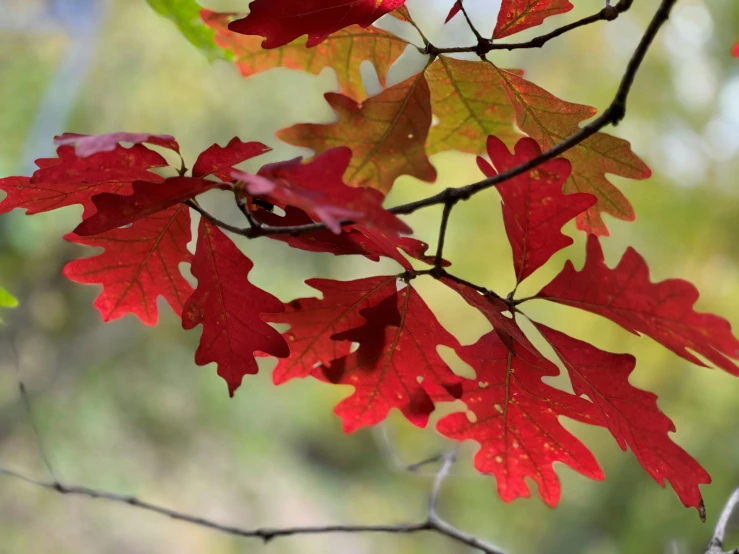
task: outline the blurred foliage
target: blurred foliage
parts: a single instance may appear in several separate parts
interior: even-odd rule
[[[59,477],[66,481],[131,494],[184,511],[244,527],[414,521],[423,514],[431,476],[399,472],[387,445],[404,462],[419,461],[443,446],[433,429],[418,430],[394,416],[383,428],[344,435],[330,407],[347,392],[306,380],[273,387],[268,361],[259,375],[248,379],[232,400],[212,367],[200,368],[192,362],[199,331],[185,332],[166,306],[157,328],[146,328],[131,317],[102,326],[92,304],[97,289],[75,285],[60,277],[63,264],[90,251],[61,240],[81,216],[77,207],[28,218],[18,212],[0,218],[0,280],[18,295],[22,307],[7,314],[0,350],[0,463],[44,477],[32,430],[17,394],[16,363],[28,387],[40,429]],[[702,294],[697,309],[719,313],[739,327],[739,200],[736,177],[739,172],[739,62],[728,54],[739,33],[739,4],[734,0],[681,0],[638,76],[625,121],[613,132],[629,140],[655,173],[649,181],[618,181],[638,213],[636,222],[608,221],[613,236],[603,242],[611,265],[630,244],[648,259],[654,281],[676,276],[695,282]],[[246,80],[225,60],[210,61],[188,43],[172,23],[156,15],[145,2],[109,0],[91,65],[62,132],[143,131],[176,135],[188,160],[214,142],[224,143],[233,136],[264,142],[276,148],[263,163],[305,153],[276,141],[274,131],[300,121],[330,122],[334,116],[321,94],[336,87],[331,69],[314,76],[279,68]],[[469,460],[475,446],[468,443],[441,495],[442,516],[515,554],[661,552],[673,541],[696,553],[711,533],[692,510],[683,509],[672,490],[658,487],[604,430],[566,422],[596,454],[607,480],[593,483],[562,466],[563,499],[554,511],[535,497],[505,504],[496,496],[494,480],[476,474]],[[228,537],[121,506],[58,495],[4,479],[0,483],[0,553],[13,553],[296,553],[467,552],[464,548],[435,536],[322,536],[281,539],[265,545]],[[639,338],[599,318],[546,302],[527,304],[531,316],[607,350],[634,353],[639,361],[632,382],[659,394],[660,406],[677,424],[675,439],[704,465],[715,481],[703,489],[711,523],[739,479],[739,381],[723,372],[692,366],[645,338]],[[24,156],[49,156],[52,144],[28,142],[42,105],[59,100],[51,88],[77,35],[59,22],[64,4],[74,10],[74,0],[0,0],[0,104],[0,174],[18,174]],[[499,66],[524,68],[529,79],[567,100],[605,107],[658,0],[640,3],[614,23],[592,25],[555,40],[541,50],[495,53]],[[446,247],[457,274],[501,292],[511,288],[513,277],[495,190],[456,207]],[[395,269],[392,264],[296,252],[275,241],[238,242],[255,262],[251,280],[286,300],[315,293],[302,280],[315,276],[350,279]],[[435,185],[401,177],[387,203],[413,200],[481,178],[471,156],[445,152],[432,158],[440,177]],[[419,289],[444,324],[466,344],[484,334],[487,324],[451,292],[432,281],[419,280]],[[521,287],[522,297],[535,292],[571,258],[582,264],[584,236],[568,227],[576,241]],[[434,244],[441,209],[428,209],[406,218],[420,238]],[[520,36],[522,40],[594,11],[593,3],[579,1],[574,11]],[[203,204],[223,218],[239,221],[236,209],[213,193]],[[165,12],[185,29],[195,24],[187,12]],[[231,9],[247,0],[211,0],[206,7]],[[165,11],[190,2],[151,2]],[[411,0],[411,7],[422,8],[431,0]]]
[[[220,57],[231,58],[225,52],[214,44],[214,38],[215,32],[206,25],[199,16],[202,7],[194,0],[147,0],[149,4],[156,12],[172,21],[179,29],[185,38],[192,44],[198,48],[211,60]]]

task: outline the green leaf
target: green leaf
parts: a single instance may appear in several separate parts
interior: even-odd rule
[[[211,60],[225,57],[230,59],[230,53],[224,51],[217,46],[214,39],[215,31],[207,26],[202,20],[200,14],[202,7],[194,0],[146,0],[155,11],[173,22],[189,42],[199,49]]]
[[[0,287],[0,307],[8,308],[17,307],[18,303],[15,297],[10,294],[4,289]],[[2,322],[2,319],[0,319],[0,322]]]

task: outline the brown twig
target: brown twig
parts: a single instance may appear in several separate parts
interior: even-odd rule
[[[625,117],[627,100],[637,73],[656,35],[669,16],[671,10],[677,0],[662,0],[660,5],[641,39],[630,60],[612,102],[600,116],[539,156],[506,171],[472,184],[455,188],[448,188],[435,195],[416,201],[389,208],[390,212],[401,215],[407,215],[427,207],[466,200],[477,194],[533,169],[540,165],[565,153],[609,125],[616,125]],[[261,225],[244,229],[220,222],[201,208],[197,206],[195,209],[215,224],[231,232],[250,238],[274,235],[298,235],[325,229],[325,225],[321,223],[294,226],[276,227]],[[616,10],[618,5],[630,6],[631,0],[621,0],[617,6],[610,8]],[[353,224],[353,221],[341,221],[342,226]]]
[[[725,505],[719,517],[712,537],[705,549],[703,554],[739,554],[739,549],[735,549],[724,553],[723,546],[729,521],[730,521],[739,503],[739,488],[736,488]]]
[[[374,533],[407,534],[422,532],[435,532],[477,549],[486,554],[504,554],[503,551],[457,529],[436,516],[435,507],[439,489],[448,472],[453,459],[447,457],[438,474],[432,491],[429,515],[426,520],[417,523],[388,525],[331,525],[306,527],[262,528],[248,529],[219,523],[209,519],[180,512],[133,497],[77,485],[68,485],[57,481],[51,482],[40,481],[14,471],[0,468],[0,474],[39,487],[65,495],[72,495],[105,500],[119,504],[123,504],[219,532],[239,537],[260,539],[265,543],[275,539],[289,536],[346,533]]]
[[[496,50],[506,50],[510,51],[520,49],[541,48],[551,40],[578,28],[602,21],[612,21],[631,8],[634,0],[621,0],[613,6],[609,5],[596,13],[558,28],[548,33],[536,37],[528,41],[516,43],[503,43],[495,42],[489,39],[483,39],[478,45],[462,47],[436,48],[432,46],[425,48],[424,52],[435,55],[459,53],[476,53],[481,56]]]

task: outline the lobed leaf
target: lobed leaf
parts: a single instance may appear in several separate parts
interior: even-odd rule
[[[705,510],[699,485],[711,483],[710,477],[697,461],[670,439],[669,433],[675,431],[674,423],[657,407],[656,395],[636,388],[629,383],[629,376],[637,363],[632,355],[609,353],[540,324],[534,323],[560,359],[569,374],[575,394],[588,396],[595,405],[600,415],[600,422],[608,428],[622,449],[630,448],[639,462],[654,480],[664,487],[667,479],[685,506],[697,508],[705,522]]]
[[[502,0],[496,27],[493,34],[493,39],[499,39],[541,24],[548,17],[570,11],[574,6],[567,0]]]
[[[235,170],[231,176],[240,182],[249,195],[262,197],[282,206],[289,205],[305,211],[312,217],[323,222],[334,234],[341,234],[341,220],[352,220],[369,228],[374,228],[394,234],[411,232],[410,228],[395,215],[382,207],[383,195],[374,189],[348,187],[343,181],[343,177],[351,163],[353,153],[347,147],[326,150],[307,163],[302,163],[300,158],[291,161],[269,164],[261,168],[256,176]]]
[[[273,373],[274,383],[278,385],[295,378],[303,378],[313,374],[318,366],[326,366],[336,359],[348,355],[351,349],[351,343],[347,341],[340,341],[333,338],[337,333],[360,326],[365,320],[360,314],[360,310],[378,304],[381,299],[387,296],[389,290],[395,290],[396,276],[381,276],[346,282],[323,279],[310,279],[305,283],[323,294],[321,299],[311,297],[297,299],[285,305],[285,313],[267,315],[266,320],[273,323],[290,324],[290,329],[282,334],[290,346],[290,356],[279,361]]]
[[[263,49],[261,38],[239,34],[229,30],[228,26],[235,14],[211,12],[203,9],[202,20],[216,32],[216,44],[234,53],[234,61],[245,78],[277,66],[301,70],[317,74],[326,67],[331,67],[335,70],[340,88],[340,92],[358,101],[364,101],[367,97],[362,81],[360,66],[365,59],[374,65],[381,83],[385,85],[385,77],[390,67],[406,49],[408,43],[397,36],[373,27],[364,28],[354,25],[331,34],[323,42],[312,48],[307,48],[305,39],[301,38],[275,49]]]
[[[31,177],[9,177],[0,179],[0,189],[8,194],[0,205],[0,214],[8,213],[14,209],[26,209],[26,214],[31,215],[50,211],[72,205],[81,204],[87,212],[93,210],[92,196],[102,193],[122,193],[130,191],[133,182],[139,180],[161,183],[164,179],[149,170],[167,166],[166,160],[159,154],[141,145],[135,145],[129,149],[117,145],[111,152],[102,152],[85,157],[79,157],[72,146],[62,146],[57,149],[58,158],[36,160],[38,168]]]
[[[402,6],[406,0],[354,0],[350,2],[343,0],[303,0],[299,2],[292,0],[254,0],[250,5],[250,13],[244,18],[233,22],[228,26],[232,31],[246,35],[256,35],[264,37],[263,48],[268,49],[279,47],[290,43],[302,35],[308,35],[307,46],[312,47],[322,42],[332,34],[352,25],[367,27],[382,16]]]
[[[587,423],[598,423],[597,415],[593,405],[582,398],[554,388],[542,382],[542,378],[556,376],[560,372],[553,364],[516,343],[505,343],[494,330],[485,335],[475,344],[457,348],[458,355],[475,370],[476,379],[463,381],[463,393],[460,399],[467,405],[468,413],[454,413],[438,421],[437,430],[443,435],[457,441],[474,440],[482,446],[473,459],[475,466],[480,472],[495,475],[499,494],[504,501],[511,501],[519,497],[530,497],[530,492],[526,477],[538,485],[539,494],[547,505],[556,506],[562,488],[552,466],[556,462],[563,463],[591,479],[602,480],[604,476],[592,453],[573,435],[562,426],[557,417],[564,416]]]
[[[376,297],[377,302],[359,311],[366,321],[359,327],[333,335],[332,339],[357,342],[359,346],[355,352],[334,360],[327,366],[318,368],[324,378],[332,383],[354,386],[354,393],[336,406],[335,413],[342,419],[345,432],[352,432],[364,426],[379,424],[393,408],[399,409],[410,422],[424,428],[434,407],[433,396],[444,395],[458,399],[462,393],[459,379],[437,353],[437,346],[442,345],[452,348],[458,347],[458,341],[440,325],[434,315],[410,284],[398,293],[394,281],[383,288],[384,295]]]
[[[436,171],[429,161],[425,151],[425,144],[432,118],[428,83],[421,73],[390,88],[360,104],[346,96],[330,93],[325,94],[326,99],[338,114],[339,122],[330,125],[310,124],[299,124],[278,132],[278,138],[293,145],[311,148],[317,153],[321,153],[332,147],[343,146],[350,147],[354,155],[344,177],[350,185],[360,187],[372,187],[387,195],[398,176],[406,174],[428,182],[436,181]]]
[[[106,322],[119,318],[129,313],[135,314],[145,325],[156,325],[158,317],[156,299],[162,295],[177,314],[181,315],[184,302],[191,294],[192,288],[182,276],[178,264],[190,261],[192,257],[186,247],[191,238],[189,209],[180,205],[136,221],[129,227],[111,230],[92,237],[80,237],[72,233],[65,236],[66,240],[78,244],[103,248],[103,253],[93,257],[74,261],[67,264],[62,273],[75,283],[102,284],[103,290],[96,300],[95,305]]]
[[[496,187],[503,200],[502,206],[506,233],[512,248],[517,284],[543,265],[557,252],[573,243],[571,238],[560,233],[562,226],[596,203],[594,195],[577,193],[566,195],[562,194],[562,187],[571,172],[571,165],[566,159],[558,158],[539,165],[534,169],[502,183]],[[541,149],[532,138],[523,138],[517,142],[513,156],[502,141],[492,135],[487,142],[487,151],[493,165],[478,157],[478,165],[483,173],[489,177],[513,168],[541,155]]]
[[[612,320],[634,334],[645,334],[683,358],[699,365],[704,365],[690,350],[703,356],[718,367],[734,375],[739,375],[739,369],[733,360],[739,359],[739,341],[733,336],[729,322],[718,316],[696,312],[692,309],[700,294],[692,284],[684,280],[672,279],[656,283],[650,281],[648,267],[644,259],[632,248],[628,248],[617,266],[612,269],[605,264],[603,252],[597,236],[588,236],[586,262],[581,271],[577,272],[569,260],[560,274],[535,296],[595,313]]]
[[[196,252],[192,265],[192,274],[198,281],[197,287],[185,304],[182,316],[183,328],[188,330],[202,324],[203,328],[200,344],[196,352],[195,360],[198,365],[218,363],[218,374],[226,381],[231,397],[241,384],[244,375],[257,373],[258,369],[254,355],[256,351],[283,358],[289,356],[289,348],[279,333],[259,317],[261,313],[274,314],[283,311],[282,303],[270,294],[256,287],[247,280],[253,264],[222,231],[208,222],[205,218],[201,218]]]

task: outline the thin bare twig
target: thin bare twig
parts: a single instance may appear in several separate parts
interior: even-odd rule
[[[457,201],[451,201],[446,203],[445,202],[441,221],[437,248],[434,263],[434,267],[437,272],[443,270],[443,264],[444,262],[443,255],[449,219],[452,211]]]
[[[510,51],[520,49],[541,48],[551,40],[578,28],[600,21],[612,21],[616,19],[623,13],[629,10],[633,4],[633,0],[621,0],[613,6],[608,5],[596,13],[558,28],[548,33],[536,37],[528,41],[516,43],[501,43],[483,38],[481,43],[473,46],[440,48],[433,47],[423,50],[427,53],[434,55],[460,53],[475,53],[483,55],[496,50],[506,50]]]
[[[486,41],[488,40],[484,38],[478,30],[472,21],[464,5],[463,0],[458,0],[459,5],[460,9],[466,21],[468,26],[475,36],[479,44],[488,42]]]
[[[82,486],[68,485],[57,481],[49,482],[40,481],[11,470],[0,468],[0,474],[39,487],[65,495],[72,495],[105,500],[119,504],[123,504],[219,532],[239,537],[260,539],[266,543],[274,539],[288,536],[345,533],[374,533],[407,534],[422,532],[435,532],[472,547],[476,548],[486,554],[504,554],[503,551],[461,531],[436,517],[428,517],[426,521],[416,523],[389,525],[332,525],[308,527],[267,528],[247,529],[218,523],[208,519],[180,512],[144,501],[132,496],[128,496]],[[437,477],[434,491],[438,488],[448,473],[447,463]],[[437,490],[434,497],[438,496]]]
[[[21,400],[26,416],[35,438],[36,446],[40,459],[51,477],[56,482],[57,476],[50,459],[38,425],[27,388],[21,374],[20,357],[16,345],[15,340],[9,336],[5,336],[7,341],[13,354],[16,380]]]
[[[739,548],[725,553],[723,550],[723,545],[725,538],[728,524],[736,509],[739,504],[739,488],[736,488],[725,505],[719,517],[712,537],[705,549],[704,554],[739,554]]]

